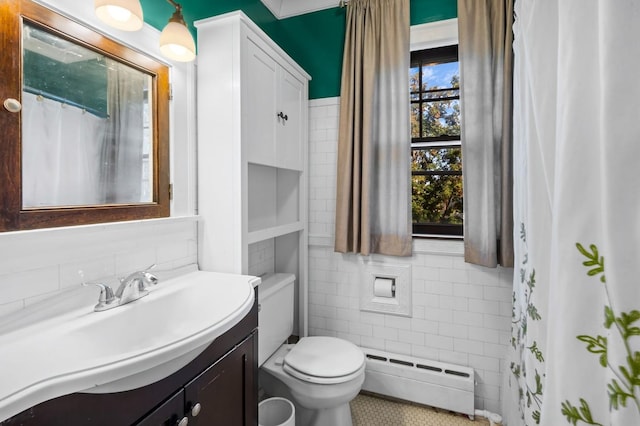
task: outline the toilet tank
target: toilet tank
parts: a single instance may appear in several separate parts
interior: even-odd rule
[[[294,287],[295,275],[291,274],[278,273],[272,275],[264,276],[258,287],[258,301],[259,305],[258,322],[258,365],[261,366],[289,337],[293,331],[294,311]]]

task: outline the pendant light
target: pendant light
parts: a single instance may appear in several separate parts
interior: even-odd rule
[[[142,28],[143,24],[143,13],[141,5],[138,0],[94,0],[95,12],[99,19],[111,26],[118,29],[126,31],[136,31]]]
[[[195,59],[196,50],[194,40],[184,20],[182,13],[182,6],[172,0],[166,0],[174,6],[176,10],[163,30],[160,37],[160,50],[163,55],[171,59],[182,62],[187,62]]]
[[[160,50],[163,55],[175,61],[186,62],[194,60],[196,55],[195,43],[182,14],[182,6],[173,0],[166,0],[174,7],[175,11],[160,35]],[[99,19],[115,28],[126,31],[135,31],[141,29],[143,24],[143,12],[139,0],[94,0],[95,12]]]

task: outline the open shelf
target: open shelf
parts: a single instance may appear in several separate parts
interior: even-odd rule
[[[302,229],[300,222],[300,172],[291,170],[249,163],[248,168],[248,235],[258,232],[260,236],[264,232],[271,237]],[[249,243],[257,241],[250,238]],[[293,226],[293,231],[288,230]]]
[[[247,242],[248,244],[252,244],[260,241],[285,235],[295,232],[300,231],[304,229],[304,224],[301,222],[295,222],[286,224],[272,227],[251,232],[248,233]]]

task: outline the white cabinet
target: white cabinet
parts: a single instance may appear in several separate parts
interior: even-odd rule
[[[253,163],[297,170],[303,170],[303,154],[300,142],[303,137],[303,106],[306,102],[306,84],[280,64],[251,38],[247,38],[245,56],[246,65],[244,69],[246,80],[245,98],[250,104],[245,107],[249,119],[246,123],[247,160]]]
[[[280,71],[279,84],[280,103],[279,101],[279,122],[276,143],[276,166],[298,170],[302,170],[304,161],[303,156],[303,151],[299,142],[307,128],[302,126],[303,120],[303,115],[302,106],[307,104],[304,100],[307,96],[306,86],[285,69],[281,67]]]
[[[307,206],[308,74],[299,66],[241,11],[195,22],[198,33],[197,91],[198,103],[198,213],[201,217],[199,235],[199,264],[202,269],[256,275],[272,272],[288,272],[297,275],[297,291],[301,307],[307,305]],[[306,335],[306,314],[301,308],[298,334]]]
[[[243,105],[244,119],[246,156],[248,162],[271,165],[276,165],[276,152],[275,145],[277,125],[279,120],[277,116],[277,92],[279,67],[275,60],[256,45],[253,40],[247,37],[246,44],[247,48],[245,53],[246,65],[243,70],[246,78],[244,82],[246,105]]]

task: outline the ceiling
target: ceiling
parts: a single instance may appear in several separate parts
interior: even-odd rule
[[[335,7],[339,6],[341,0],[260,0],[271,12],[276,18],[281,19],[316,11]]]

